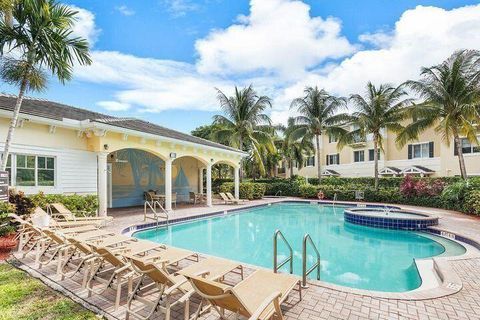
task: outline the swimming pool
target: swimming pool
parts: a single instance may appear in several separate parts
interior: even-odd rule
[[[294,273],[301,276],[301,256],[302,240],[305,233],[309,233],[321,253],[321,280],[340,285],[363,289],[393,292],[403,292],[418,288],[421,284],[421,279],[413,259],[431,257],[441,255],[459,255],[465,253],[465,248],[457,243],[443,238],[418,232],[384,229],[355,225],[344,221],[344,208],[304,203],[280,203],[272,205],[254,208],[237,213],[173,225],[166,228],[148,230],[136,232],[135,237],[192,250],[205,254],[223,257],[250,264],[271,268],[273,264],[273,235],[276,229],[280,229],[290,243],[294,251]],[[280,262],[288,255],[288,249],[279,241]],[[308,257],[309,265],[315,262],[313,255]]]

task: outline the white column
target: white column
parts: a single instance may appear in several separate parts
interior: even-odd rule
[[[239,199],[239,191],[240,181],[239,177],[240,169],[239,167],[235,167],[234,170],[234,197],[237,199]]]
[[[204,168],[202,167],[203,168],[199,168],[199,188],[198,192],[201,194],[203,194],[203,172]]]
[[[206,175],[207,173],[206,179],[206,183],[207,201],[207,206],[211,207],[212,205],[212,188],[211,177],[211,173],[212,165],[210,164],[208,164],[206,170]]]
[[[172,203],[171,205],[172,197],[172,159],[167,159],[165,162],[165,209],[168,211],[172,211]]]
[[[99,204],[98,213],[99,216],[107,216],[107,157],[108,153],[103,152],[99,152],[97,155],[97,192]]]

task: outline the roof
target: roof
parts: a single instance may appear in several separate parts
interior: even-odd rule
[[[435,171],[426,167],[417,165],[413,165],[415,166],[406,167],[408,168],[403,169],[401,173],[405,174],[412,173],[431,174],[435,172]]]
[[[402,170],[398,168],[389,166],[385,167],[379,171],[379,174],[384,174],[382,175],[389,174],[397,174],[401,173]]]
[[[340,175],[337,171],[330,169],[325,169],[322,174],[328,176],[340,176]]]
[[[157,125],[153,123],[139,119],[129,118],[120,118],[59,103],[38,98],[25,97],[22,103],[21,112],[23,114],[45,118],[60,121],[64,119],[70,119],[80,121],[87,120],[108,125],[164,137],[193,143],[235,152],[242,152],[240,150],[207,140]],[[13,112],[17,97],[13,95],[0,94],[0,110],[5,110]]]

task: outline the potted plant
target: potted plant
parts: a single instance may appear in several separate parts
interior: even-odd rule
[[[14,213],[14,207],[10,203],[4,202],[0,202],[0,261],[7,257],[11,250],[15,248],[17,244],[16,233],[16,229],[14,225],[10,222],[10,218],[8,217],[8,213]]]

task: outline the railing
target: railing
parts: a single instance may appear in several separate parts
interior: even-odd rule
[[[273,262],[273,270],[276,274],[280,268],[289,262],[289,270],[290,274],[293,274],[293,250],[289,243],[286,239],[281,231],[277,229],[274,234],[273,240],[273,244],[274,248],[273,249],[274,253]],[[284,242],[287,246],[289,250],[289,257],[280,263],[278,263],[278,237],[280,237]]]
[[[166,219],[167,223],[167,227],[169,224],[169,216],[168,211],[166,211],[160,203],[161,202],[155,201],[145,201],[144,206],[144,222],[148,219],[156,221],[156,226],[158,229],[159,222],[159,218],[161,218]],[[150,210],[153,215],[154,216],[151,216],[147,215],[147,207],[151,209]],[[157,208],[161,208],[161,212],[157,212]],[[164,216],[159,215],[159,214],[163,214]]]
[[[280,190],[275,193],[275,197],[277,197],[282,194],[282,190]]]
[[[307,277],[312,271],[316,270],[317,272],[317,280],[320,280],[320,254],[316,246],[312,240],[309,234],[305,234],[303,241],[302,250],[302,285],[303,287],[307,287]],[[307,244],[310,243],[314,250],[316,254],[316,263],[311,267],[307,270]]]

